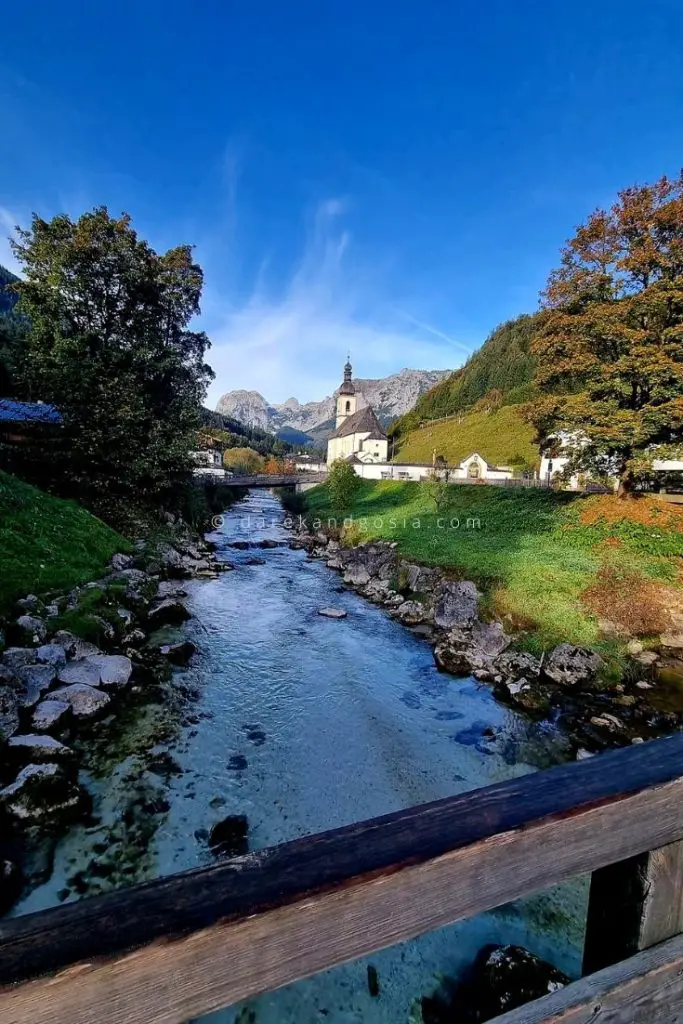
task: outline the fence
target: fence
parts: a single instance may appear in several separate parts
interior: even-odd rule
[[[176,1024],[537,891],[581,873],[593,871],[584,958],[585,970],[599,972],[498,1020],[498,1024],[628,1024],[672,1024],[683,1016],[683,737],[679,735],[603,755],[253,853],[209,867],[0,923],[0,1020],[5,1024]]]

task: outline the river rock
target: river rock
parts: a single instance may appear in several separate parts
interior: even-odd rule
[[[176,598],[187,597],[187,590],[185,590],[181,582],[173,580],[159,582],[157,590],[157,596],[159,599]]]
[[[505,678],[512,681],[524,679],[528,681],[538,679],[540,672],[540,661],[532,654],[520,651],[504,652],[495,660],[495,669]]]
[[[60,645],[55,643],[51,643],[39,647],[36,652],[36,658],[39,663],[50,665],[57,669],[66,664],[66,650]]]
[[[173,578],[187,578],[191,573],[187,566],[183,557],[171,544],[163,543],[157,546],[156,551],[156,555],[165,574]]]
[[[31,708],[38,702],[44,692],[50,688],[56,678],[56,669],[51,665],[35,664],[33,665],[26,665],[17,669],[15,674],[19,684],[18,688],[20,704],[25,708]]]
[[[24,642],[30,644],[40,644],[47,638],[47,629],[43,620],[35,616],[25,614],[18,617],[15,624],[15,631]]]
[[[11,647],[6,649],[2,656],[2,664],[9,668],[12,672],[21,667],[35,663],[37,653],[34,648],[16,647]]]
[[[14,687],[10,685],[0,684],[0,744],[5,742],[19,730],[19,704],[18,695]]]
[[[161,655],[166,658],[173,664],[181,666],[186,666],[197,650],[196,646],[190,641],[183,641],[173,644],[162,645],[159,649]]]
[[[0,858],[0,917],[6,914],[19,897],[22,891],[23,885],[23,879],[21,870],[14,861],[4,858]]]
[[[423,593],[433,591],[438,585],[442,578],[441,572],[437,569],[429,568],[414,564],[407,564],[405,572],[407,588],[413,592]]]
[[[569,984],[570,979],[556,968],[523,948],[510,946],[488,946],[481,950],[468,974],[450,997],[423,999],[422,1006],[424,1024],[473,1024],[494,1019],[503,1014],[556,991]]]
[[[102,686],[106,689],[114,689],[126,686],[132,673],[132,661],[124,655],[112,655],[96,654],[77,661],[72,661],[60,670],[58,678],[60,682],[67,685],[78,684],[85,684],[92,687]]]
[[[325,607],[318,610],[318,614],[327,618],[340,619],[347,617],[347,610],[330,607]]]
[[[527,711],[546,715],[550,708],[549,700],[546,692],[537,682],[533,683],[523,677],[517,680],[505,679],[496,692],[501,696],[509,699],[516,705]]]
[[[418,601],[408,600],[399,605],[393,613],[396,618],[405,625],[416,625],[426,621],[432,617],[431,609]]]
[[[191,617],[185,606],[180,601],[168,598],[154,603],[148,613],[148,624],[151,629],[156,629],[166,625],[179,625]]]
[[[54,634],[50,644],[60,646],[65,652],[68,659],[77,660],[91,655],[100,653],[99,648],[94,644],[81,638],[70,632],[65,630],[60,630]]]
[[[117,553],[112,556],[110,563],[111,567],[114,571],[120,571],[132,567],[134,563],[134,559],[133,556],[121,553]]]
[[[18,600],[15,607],[21,613],[30,614],[37,611],[40,603],[36,594],[30,594],[25,597]]]
[[[33,734],[16,734],[8,741],[8,752],[14,757],[24,763],[62,762],[72,760],[74,755],[72,750],[49,735]]]
[[[572,687],[590,682],[594,679],[603,662],[599,655],[585,648],[577,647],[568,643],[561,643],[550,653],[543,666],[543,671],[546,677],[562,687]]]
[[[94,718],[106,709],[111,699],[107,694],[87,684],[73,684],[54,691],[51,695],[51,699],[68,704],[76,718],[81,720]]]
[[[80,809],[82,802],[82,794],[78,787],[69,777],[61,766],[54,763],[28,765],[20,771],[14,782],[0,791],[0,806],[21,825],[38,825],[73,818]]]
[[[437,594],[434,610],[434,620],[437,626],[447,629],[457,626],[471,623],[476,619],[479,594],[475,585],[470,581],[445,581]]]
[[[248,818],[244,815],[231,815],[214,825],[210,831],[208,841],[211,849],[215,856],[222,857],[229,857],[242,855],[248,852]]]
[[[32,728],[37,732],[48,732],[53,729],[61,726],[70,715],[71,709],[69,704],[62,701],[50,699],[45,699],[38,703],[33,712],[31,724]]]
[[[360,562],[356,562],[347,566],[343,578],[345,583],[355,586],[362,586],[368,583],[370,579],[370,574],[365,566]]]

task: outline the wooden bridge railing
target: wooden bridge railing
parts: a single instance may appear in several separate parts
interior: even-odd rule
[[[499,1024],[611,1024],[635,1021],[671,1024],[683,1017],[683,734],[574,763],[250,854],[213,866],[0,923],[0,1021],[5,1024],[176,1024],[527,895],[584,872],[593,872],[585,954],[585,969],[600,972],[497,1020]],[[611,967],[623,955],[631,958]]]
[[[299,484],[323,482],[326,478],[327,473],[300,472],[302,473],[276,474],[259,474],[227,477],[220,481],[223,486],[240,487],[260,487],[267,488],[271,487],[292,486]]]

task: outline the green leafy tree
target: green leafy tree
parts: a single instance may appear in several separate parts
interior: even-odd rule
[[[332,506],[336,510],[343,511],[349,508],[352,503],[353,499],[361,485],[361,480],[354,470],[352,465],[340,457],[332,463],[327,480],[327,485]]]
[[[596,210],[563,249],[560,268],[551,274],[544,297],[545,311],[532,349],[538,364],[536,382],[542,396],[528,411],[542,438],[564,431],[572,470],[617,475],[621,494],[628,493],[638,478],[650,471],[653,459],[678,454],[683,446],[683,174],[674,180],[664,178],[654,184],[623,190],[610,210]]]
[[[209,342],[204,333],[190,330],[190,321],[198,312],[203,280],[201,268],[193,262],[191,246],[182,245],[160,255],[137,236],[127,214],[114,219],[103,206],[74,220],[64,214],[47,221],[35,215],[29,230],[18,230],[12,247],[23,268],[24,278],[15,286],[20,296],[18,311],[29,319],[21,386],[28,398],[54,403],[64,415],[65,425],[60,444],[49,452],[53,486],[105,511],[111,498],[140,505],[170,500],[191,469],[188,454],[194,442],[202,399],[213,373],[204,361]]]
[[[433,470],[421,485],[429,503],[437,513],[442,511],[448,507],[450,495],[449,486],[444,476],[440,476]]]

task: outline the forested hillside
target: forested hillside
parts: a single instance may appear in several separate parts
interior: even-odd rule
[[[445,417],[470,408],[491,392],[499,392],[498,402],[508,406],[531,398],[535,362],[530,350],[533,337],[538,328],[538,315],[524,314],[497,327],[481,347],[469,359],[465,365],[419,398],[412,410],[396,421],[389,430],[396,437],[404,436],[424,421]]]
[[[202,426],[226,442],[226,447],[248,447],[264,455],[284,455],[294,450],[294,445],[266,431],[256,427],[251,427],[232,417],[203,407],[201,411]]]

